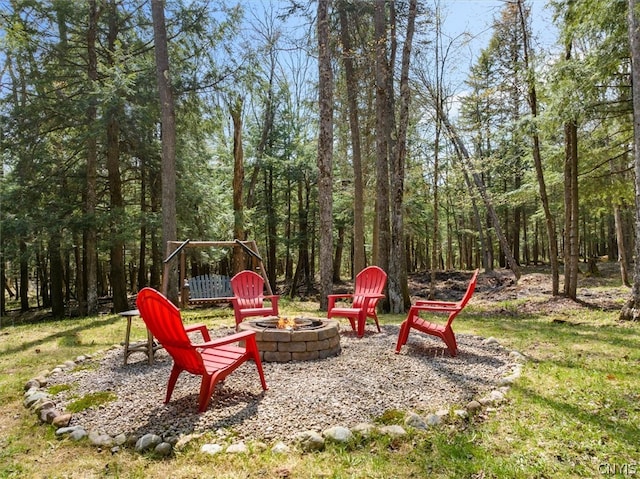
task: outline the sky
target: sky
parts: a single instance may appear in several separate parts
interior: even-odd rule
[[[494,18],[498,16],[507,0],[442,0],[444,11],[444,30],[452,35],[460,34],[466,30],[474,37],[473,49],[476,58],[480,50],[488,45],[492,32],[491,24]],[[526,3],[532,7],[532,28],[534,40],[542,46],[548,48],[554,44],[556,39],[556,33],[552,21],[552,10],[546,6],[548,0],[526,0]]]
[[[452,66],[448,74],[455,90],[465,89],[464,82],[472,66],[476,61],[481,51],[487,47],[492,35],[492,21],[498,17],[507,0],[440,0],[443,11],[443,32],[448,38],[453,39],[467,33],[470,40],[465,47],[456,50],[455,60],[451,61]],[[556,31],[552,21],[552,10],[546,6],[548,0],[525,0],[532,9],[532,46],[535,51],[546,51],[552,48],[556,43],[557,38]],[[424,0],[432,4],[434,0]],[[455,43],[461,45],[461,39]]]

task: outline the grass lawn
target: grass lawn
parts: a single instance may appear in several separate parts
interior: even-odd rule
[[[125,321],[116,315],[58,321],[3,317],[0,333],[0,478],[26,477],[59,478],[142,477],[200,478],[525,478],[640,477],[640,324],[618,322],[618,310],[580,306],[539,311],[522,305],[535,299],[472,303],[455,322],[455,332],[497,337],[503,345],[529,356],[521,376],[509,391],[506,402],[467,421],[423,431],[412,430],[407,437],[395,441],[384,436],[357,440],[347,446],[328,445],[324,452],[306,453],[294,451],[286,455],[251,450],[250,454],[210,456],[200,453],[198,440],[166,460],[124,449],[116,454],[86,444],[57,440],[52,426],[43,425],[21,405],[24,383],[63,361],[120,344],[124,337]],[[206,321],[209,325],[234,323],[231,309],[185,311],[185,322]],[[317,305],[282,301],[283,314],[312,311]],[[398,323],[405,318],[397,315],[379,315],[382,323]],[[134,321],[133,337],[144,337],[141,321]],[[620,295],[622,290],[614,284],[610,293]]]

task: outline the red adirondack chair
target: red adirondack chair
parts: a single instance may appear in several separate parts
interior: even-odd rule
[[[202,380],[199,395],[199,412],[204,412],[207,408],[216,383],[224,379],[246,361],[250,359],[255,362],[263,389],[267,388],[255,338],[255,332],[251,331],[233,334],[223,338],[211,340],[207,327],[203,324],[184,326],[178,308],[159,292],[151,288],[144,288],[138,294],[136,303],[141,316],[149,330],[164,348],[172,357],[174,362],[168,382],[165,403],[169,402],[177,380],[182,371],[202,376]],[[199,331],[204,341],[203,343],[192,343],[187,333]],[[244,341],[244,346],[234,345],[240,341]]]
[[[327,318],[337,317],[345,317],[349,319],[352,329],[357,332],[357,337],[362,337],[364,333],[366,320],[370,318],[374,320],[379,333],[380,328],[376,311],[376,307],[379,300],[384,297],[383,291],[387,280],[387,275],[382,269],[377,266],[369,266],[358,273],[355,279],[354,294],[336,294],[328,295],[328,307]],[[352,303],[350,307],[335,307],[336,301],[346,299],[351,299]]]
[[[457,352],[457,344],[454,332],[451,327],[454,319],[464,308],[472,296],[475,289],[479,270],[476,269],[472,276],[465,293],[461,300],[457,302],[418,300],[410,309],[407,318],[401,325],[396,350],[396,354],[400,352],[402,346],[406,344],[410,330],[413,329],[441,338],[447,346],[451,356],[456,356]],[[448,319],[446,324],[440,324],[432,323],[420,318],[419,314],[424,311],[431,313],[448,313]]]
[[[236,274],[231,280],[231,285],[234,295],[231,299],[233,305],[236,324],[236,328],[247,317],[279,316],[278,303],[279,295],[264,295],[264,280],[262,276],[250,270],[245,270]],[[268,300],[271,304],[265,305],[264,300]]]

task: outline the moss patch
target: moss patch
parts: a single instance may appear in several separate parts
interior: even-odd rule
[[[103,391],[102,392],[90,393],[70,403],[66,408],[70,413],[75,413],[113,401],[118,398],[113,392]]]

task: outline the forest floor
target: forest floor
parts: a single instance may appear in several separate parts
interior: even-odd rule
[[[620,285],[620,268],[617,262],[600,261],[597,265],[597,274],[584,273],[588,269],[586,264],[582,264],[578,283],[577,302],[561,296],[553,297],[551,279],[548,266],[540,267],[523,267],[521,279],[516,283],[514,274],[509,269],[499,269],[488,272],[481,272],[472,301],[493,312],[504,312],[504,302],[518,300],[522,302],[519,306],[519,313],[539,314],[550,313],[586,308],[607,311],[620,310],[622,303],[629,298],[630,289]],[[453,301],[459,300],[467,287],[471,272],[451,271],[452,272],[437,272],[434,299]],[[412,301],[416,299],[426,299],[429,293],[431,283],[430,272],[409,275],[409,288]],[[563,292],[563,274],[561,270],[559,290]]]

